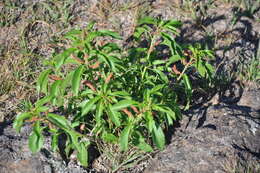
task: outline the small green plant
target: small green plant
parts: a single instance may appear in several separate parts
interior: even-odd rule
[[[233,0],[233,2],[239,7],[235,8],[233,17],[232,21],[232,25],[235,25],[243,15],[244,16],[251,18],[255,19],[254,18],[254,14],[259,10],[260,6],[260,0]]]
[[[259,40],[258,48],[255,56],[254,56],[247,62],[240,62],[239,68],[237,74],[241,80],[243,80],[245,82],[254,82],[256,84],[260,84],[260,42]]]
[[[184,0],[183,3],[183,8],[189,11],[191,16],[196,23],[196,24],[201,25],[203,24],[203,22],[207,17],[208,9],[212,7],[214,5],[214,1],[212,0],[201,1],[199,0]]]
[[[249,61],[249,62],[245,64],[241,63],[240,68],[238,74],[240,78],[244,81],[249,82],[254,82],[260,84],[260,58],[255,57],[253,58]]]
[[[164,131],[172,125],[174,121],[181,118],[180,107],[178,98],[184,99],[186,110],[190,104],[192,93],[192,86],[189,75],[196,74],[202,78],[211,81],[214,70],[212,66],[207,62],[207,58],[214,56],[210,50],[204,50],[199,46],[182,46],[176,43],[175,38],[181,25],[180,21],[155,19],[147,16],[139,20],[133,36],[133,46],[125,50],[117,45],[113,40],[121,40],[120,36],[115,32],[107,30],[94,30],[94,23],[90,23],[86,29],[69,31],[65,36],[71,43],[71,47],[56,55],[51,60],[46,62],[47,68],[40,75],[37,82],[37,91],[45,95],[35,103],[30,111],[24,112],[16,117],[13,126],[19,132],[25,120],[33,123],[33,129],[29,139],[29,147],[33,153],[40,150],[44,142],[43,131],[48,131],[52,137],[52,149],[57,151],[59,135],[66,136],[66,143],[65,152],[68,156],[76,150],[78,159],[83,166],[88,166],[88,148],[91,144],[95,145],[98,141],[119,145],[122,152],[127,151],[131,146],[147,152],[153,151],[154,146],[162,150],[165,145],[165,138]],[[168,57],[162,57],[160,47],[168,48]],[[174,88],[184,95],[179,95]]]

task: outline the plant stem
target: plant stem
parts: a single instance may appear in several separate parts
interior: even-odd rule
[[[191,63],[192,65],[192,58],[185,66],[179,77],[177,79],[178,82],[184,74],[187,69],[190,65]]]

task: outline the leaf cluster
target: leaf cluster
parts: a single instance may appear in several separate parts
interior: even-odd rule
[[[199,46],[186,46],[180,45],[174,40],[181,25],[180,21],[158,19],[146,17],[139,20],[133,36],[133,46],[125,50],[113,41],[122,39],[118,33],[107,30],[94,30],[95,23],[91,23],[84,30],[72,30],[66,34],[65,38],[71,41],[71,47],[54,56],[52,60],[48,61],[46,70],[41,73],[37,82],[37,91],[45,95],[35,103],[31,110],[18,115],[14,123],[14,128],[19,132],[25,120],[33,123],[33,130],[29,140],[29,147],[34,152],[39,151],[43,145],[44,141],[43,131],[48,131],[52,137],[52,149],[57,151],[59,136],[66,135],[66,146],[65,151],[67,156],[75,150],[79,161],[83,166],[88,166],[88,147],[98,141],[115,144],[119,144],[121,150],[126,151],[131,147],[135,147],[146,152],[154,151],[154,146],[162,150],[165,146],[165,136],[164,131],[176,121],[181,118],[181,110],[176,92],[173,88],[177,86],[182,89],[186,104],[185,109],[189,108],[192,91],[192,86],[189,75],[196,72],[202,78],[211,79],[214,69],[207,61],[207,57],[213,57],[212,51],[204,50]],[[168,50],[167,57],[162,57],[160,47]],[[143,41],[148,44],[141,46]]]

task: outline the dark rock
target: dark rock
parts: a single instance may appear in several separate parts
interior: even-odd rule
[[[239,160],[254,160],[258,163],[260,163],[260,119],[255,118],[250,115],[251,112],[240,106],[230,106],[218,105],[216,106],[204,107],[192,112],[181,121],[181,127],[176,132],[173,137],[172,142],[166,149],[157,155],[153,161],[151,161],[151,166],[146,169],[145,173],[190,173],[188,172],[197,173],[225,173],[225,165],[233,161],[235,158]]]
[[[239,102],[238,101],[238,105],[249,107],[254,111],[260,112],[260,89],[245,89],[241,98]]]
[[[45,139],[45,143],[43,149],[39,152],[34,154],[29,150],[28,145],[28,137],[31,131],[30,124],[26,124],[21,130],[19,134],[15,132],[10,123],[1,123],[0,126],[0,173],[78,173],[91,172],[91,170],[86,170],[82,168],[79,164],[75,162],[70,162],[67,166],[58,153],[53,153],[50,148],[50,137],[46,136]]]

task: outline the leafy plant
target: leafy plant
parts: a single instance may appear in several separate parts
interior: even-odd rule
[[[214,71],[212,66],[207,62],[207,58],[214,56],[210,50],[204,50],[199,46],[181,46],[175,41],[175,37],[178,33],[178,29],[181,25],[180,21],[170,20],[163,20],[146,17],[140,19],[133,35],[133,46],[124,50],[111,40],[121,40],[120,35],[115,32],[107,30],[94,30],[94,23],[90,23],[85,30],[73,30],[67,33],[64,37],[71,41],[71,47],[56,55],[52,60],[48,61],[46,70],[41,73],[37,82],[37,91],[45,96],[37,101],[31,110],[20,114],[16,118],[13,126],[19,132],[25,120],[33,122],[33,130],[29,140],[29,147],[34,152],[39,151],[44,142],[43,132],[48,131],[52,136],[52,150],[58,150],[58,137],[66,134],[66,143],[65,152],[68,157],[73,150],[77,150],[77,157],[83,166],[88,166],[88,147],[98,141],[119,145],[122,152],[126,151],[131,147],[135,147],[146,152],[152,152],[155,146],[162,151],[165,145],[165,138],[164,131],[172,125],[174,121],[181,118],[180,107],[178,103],[180,97],[175,88],[179,88],[180,93],[184,93],[181,97],[185,102],[185,109],[189,108],[192,94],[192,85],[190,81],[190,76],[195,73],[202,78],[210,80]],[[161,57],[160,46],[168,49],[168,57]]]
[[[260,0],[233,0],[233,1],[238,7],[233,9],[234,13],[232,21],[233,26],[234,25],[239,21],[242,16],[245,16],[253,19],[255,18],[254,15],[258,10],[259,12],[260,4]]]
[[[198,25],[202,25],[204,21],[207,17],[208,9],[212,8],[214,5],[214,0],[208,0],[204,1],[196,0],[184,0],[183,3],[183,9],[189,12],[192,18]]]
[[[253,56],[247,63],[243,62],[239,63],[242,64],[239,66],[238,75],[243,81],[251,82],[255,82],[256,84],[260,84],[260,45],[259,43],[256,56]],[[259,42],[260,44],[260,41]]]

